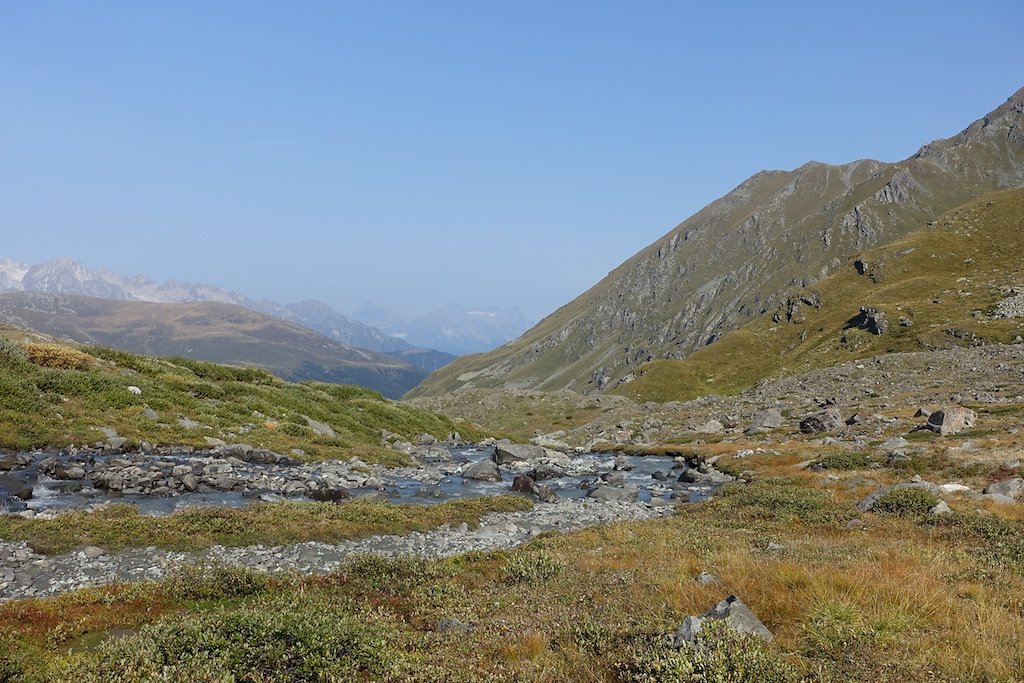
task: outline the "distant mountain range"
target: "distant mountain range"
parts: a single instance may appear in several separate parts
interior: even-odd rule
[[[418,347],[436,348],[456,355],[461,355],[485,352],[519,336],[532,325],[518,308],[479,307],[473,308],[447,306],[423,315],[406,317],[398,315],[369,301],[350,316],[355,319],[382,331],[388,335],[402,339]]]
[[[312,329],[344,345],[400,355],[409,362],[430,371],[436,370],[461,354],[485,352],[517,337],[531,325],[518,309],[488,307],[472,309],[450,306],[420,316],[402,317],[369,302],[351,316],[346,316],[322,301],[310,300],[287,304],[249,298],[239,292],[218,286],[173,280],[160,283],[143,276],[128,277],[106,269],[92,269],[69,257],[62,257],[43,263],[31,265],[0,258],[0,291],[30,291],[87,296],[116,300],[162,303],[211,302],[234,304]]]
[[[411,365],[403,354],[432,354],[437,352],[418,350],[400,352],[404,357],[356,348],[336,342],[313,330],[235,304],[209,301],[173,303],[157,303],[39,292],[11,292],[0,295],[0,319],[15,325],[58,337],[150,355],[186,357],[237,365],[253,365],[265,368],[289,381],[316,380],[365,386],[395,399],[415,386],[428,372]],[[89,291],[113,294],[100,281],[87,280]],[[52,279],[43,285],[57,286]]]
[[[284,305],[272,301],[252,299],[232,290],[212,285],[190,283],[174,279],[159,283],[142,276],[127,277],[106,269],[90,269],[72,258],[62,257],[41,264],[29,265],[6,259],[0,261],[0,291],[30,291],[98,297],[107,299],[159,303],[210,302],[234,304],[315,330],[341,344],[383,352],[398,352],[414,349],[413,345],[401,339],[389,336],[360,322],[349,319],[321,301],[306,301]]]
[[[462,358],[430,376],[412,395],[438,394],[464,388],[500,387],[551,390],[566,388],[584,392],[610,390],[651,370],[651,361],[684,359],[706,346],[713,356],[716,342],[725,334],[799,296],[862,253],[916,231],[949,210],[991,191],[1024,186],[1024,92],[1022,88],[1003,104],[953,137],[926,144],[912,157],[893,163],[863,159],[842,165],[810,162],[792,171],[764,171],[756,174],[620,265],[595,286],[544,319],[520,338],[486,354]]]

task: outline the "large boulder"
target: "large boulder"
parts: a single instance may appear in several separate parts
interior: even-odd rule
[[[513,481],[511,489],[513,492],[526,493],[531,493],[534,489],[536,485],[534,480],[529,475],[517,475]]]
[[[866,330],[872,334],[881,335],[887,331],[889,325],[885,313],[879,310],[868,307],[861,307],[857,316],[853,319],[852,323],[858,328]]]
[[[783,424],[783,417],[780,411],[774,408],[770,408],[753,413],[750,426],[746,429],[746,433],[759,433],[781,428]]]
[[[1024,491],[1024,478],[1016,477],[991,484],[984,489],[983,493],[993,495],[1001,495],[1015,500],[1019,498]]]
[[[465,479],[496,482],[501,481],[501,474],[496,463],[489,460],[482,460],[468,466],[463,470],[462,475]]]
[[[941,435],[954,435],[964,430],[974,426],[976,419],[976,414],[973,410],[958,406],[952,406],[935,412],[930,415],[926,425],[928,429]]]
[[[26,454],[8,453],[0,453],[0,471],[7,471],[21,468],[32,461],[32,457]]]
[[[725,428],[724,424],[720,421],[716,419],[711,419],[696,429],[697,433],[710,434],[717,434],[722,432]]]
[[[799,423],[800,432],[807,434],[836,431],[845,424],[838,409],[833,406],[819,413],[806,417]]]
[[[638,489],[634,486],[621,487],[605,486],[600,486],[587,492],[587,497],[596,500],[606,502],[634,502],[638,500]]]
[[[36,475],[31,472],[17,472],[0,475],[0,491],[25,501],[30,500],[33,494],[33,489],[36,482]]]
[[[561,477],[566,475],[565,470],[557,465],[550,463],[543,463],[538,465],[527,474],[535,481],[539,481],[547,479],[552,479]]]
[[[522,444],[513,444],[506,440],[501,440],[495,444],[495,452],[492,457],[494,461],[499,464],[507,464],[524,461],[528,462],[545,457],[547,453],[543,447],[534,445]]]
[[[750,634],[767,642],[773,640],[773,635],[742,600],[735,595],[731,595],[700,616],[690,616],[686,618],[674,634],[674,646],[678,648],[688,645],[696,645],[698,641],[703,622],[709,619],[723,621],[730,627],[741,634]]]

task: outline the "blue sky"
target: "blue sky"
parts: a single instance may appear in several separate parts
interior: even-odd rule
[[[624,260],[759,169],[796,167],[810,159],[838,163],[866,157],[897,161],[930,140],[954,134],[1024,85],[1024,52],[1019,48],[1024,2],[691,3],[679,2],[167,2],[0,2],[0,256],[35,262],[66,255],[125,273],[208,282],[283,301],[318,298],[350,311],[369,298],[406,312],[422,312],[443,304],[518,306],[537,319],[588,288]]]

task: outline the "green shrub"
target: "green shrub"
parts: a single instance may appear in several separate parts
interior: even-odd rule
[[[876,512],[910,518],[923,517],[927,515],[928,511],[940,501],[939,497],[924,488],[906,487],[891,490],[883,494],[876,500],[872,510]]]
[[[169,594],[179,599],[190,600],[220,600],[247,597],[265,592],[271,585],[271,577],[266,573],[243,567],[233,567],[222,565],[207,567],[196,565],[188,565],[178,569],[168,577],[162,586]]]
[[[307,439],[314,439],[317,435],[313,430],[305,426],[290,422],[286,422],[278,427],[278,431],[281,433],[298,438]]]
[[[0,337],[0,366],[16,367],[22,366],[28,362],[28,354],[25,348],[15,342],[4,337]]]
[[[773,478],[747,484],[726,484],[705,504],[721,511],[722,517],[739,524],[754,520],[791,522],[797,520],[808,523],[823,524],[844,523],[856,515],[854,507],[837,501],[829,491],[803,486],[792,480]]]
[[[10,634],[0,633],[0,681],[5,682],[9,681],[13,682],[22,680],[28,664],[27,657],[14,636]]]
[[[839,453],[832,453],[822,456],[815,461],[812,466],[822,469],[843,470],[854,470],[865,469],[875,462],[870,456],[864,453],[849,453],[841,452]]]
[[[702,624],[701,637],[697,646],[685,646],[678,650],[663,636],[651,642],[635,646],[628,651],[625,659],[617,667],[621,683],[787,683],[801,680],[799,672],[755,637],[741,635],[724,623],[711,620]]]
[[[175,617],[144,627],[138,634],[125,638],[106,641],[98,650],[66,661],[64,670],[57,672],[56,680],[83,683],[114,680],[130,683],[145,681],[349,681],[378,680],[394,669],[398,650],[385,640],[382,630],[353,612],[350,605],[319,598],[296,601],[280,598],[250,604],[230,610],[219,610],[194,616]]]
[[[943,515],[928,519],[929,523],[941,527],[958,546],[970,551],[973,555],[986,558],[1000,565],[1007,566],[1024,575],[1024,522],[1002,518],[993,515],[956,511],[951,514]]]
[[[546,581],[558,575],[564,566],[545,551],[516,551],[509,556],[502,567],[502,576],[507,583],[530,583]]]

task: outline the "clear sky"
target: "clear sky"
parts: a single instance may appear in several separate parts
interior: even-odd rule
[[[351,311],[368,298],[410,313],[446,304],[519,306],[536,319],[569,300],[695,211],[762,168],[793,168],[811,159],[836,163],[867,157],[897,161],[927,141],[955,133],[1024,86],[1024,3],[1019,0],[959,2],[617,2],[529,1],[189,2],[65,2],[0,0],[0,256],[34,263],[64,254],[124,273],[214,283],[282,302],[314,297]]]

